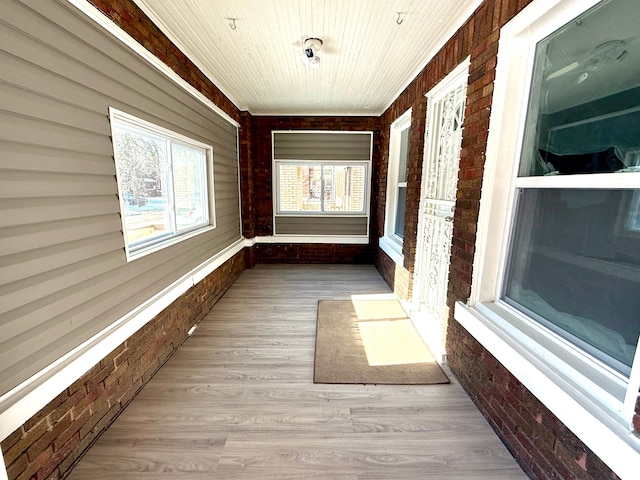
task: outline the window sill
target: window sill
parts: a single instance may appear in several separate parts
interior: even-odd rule
[[[597,455],[622,478],[633,478],[638,473],[634,465],[640,464],[640,439],[633,434],[629,422],[631,415],[622,413],[622,401],[624,394],[622,382],[610,379],[607,390],[596,384],[571,365],[559,359],[556,353],[537,342],[534,335],[519,328],[518,319],[508,318],[508,313],[495,304],[479,305],[475,308],[456,302],[454,318],[500,362],[534,395]]]
[[[130,262],[159,251],[181,242],[216,229],[214,225],[208,225],[182,234],[170,236],[166,240],[155,243],[143,248],[138,249],[133,252],[127,251],[127,261]]]
[[[403,267],[404,263],[404,258],[402,252],[402,243],[390,237],[385,236],[379,238],[379,246],[395,263],[401,267]]]

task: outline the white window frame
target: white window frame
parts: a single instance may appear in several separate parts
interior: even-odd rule
[[[337,216],[360,217],[366,217],[368,210],[370,176],[369,169],[370,161],[358,160],[345,161],[337,160],[284,160],[274,159],[275,202],[275,216]],[[358,167],[364,168],[363,203],[363,208],[359,211],[343,211],[323,210],[324,200],[321,195],[320,202],[321,206],[321,210],[317,211],[285,211],[281,209],[280,202],[280,165],[305,166],[314,166],[323,167],[327,166]],[[323,190],[324,182],[324,178],[321,174],[321,193]]]
[[[411,119],[412,109],[410,108],[394,121],[390,126],[389,156],[387,172],[386,201],[384,236],[379,239],[380,248],[398,265],[403,266],[404,258],[402,251],[403,245],[403,238],[395,234],[395,228],[398,211],[398,189],[402,187],[406,188],[406,182],[399,182],[400,153],[401,149],[401,135],[404,130],[411,127]]]
[[[169,152],[172,144],[184,146],[203,151],[205,155],[205,173],[204,171],[206,194],[207,218],[198,224],[178,232],[176,228],[174,233],[150,241],[137,246],[130,245],[127,239],[127,230],[125,216],[125,200],[120,179],[118,152],[114,145],[114,156],[119,200],[125,249],[127,261],[131,261],[211,230],[215,229],[215,212],[213,166],[213,147],[198,141],[109,106],[109,111],[112,139],[115,139],[115,128],[119,125],[143,131],[166,139]],[[170,202],[169,208],[173,216],[172,222],[175,222],[176,212],[174,203]],[[169,179],[167,187],[172,189],[173,179]]]
[[[636,352],[630,376],[626,378],[500,300],[514,213],[516,187],[549,186],[560,188],[575,188],[579,186],[602,187],[602,175],[569,175],[551,180],[544,177],[517,177],[531,83],[536,43],[598,3],[600,0],[535,0],[506,25],[501,31],[483,184],[478,225],[471,294],[467,305],[457,302],[454,316],[468,331],[595,453],[622,478],[635,478],[640,460],[640,439],[633,434],[632,418],[640,384],[640,348]],[[610,173],[616,188],[637,188],[640,183],[639,173]]]

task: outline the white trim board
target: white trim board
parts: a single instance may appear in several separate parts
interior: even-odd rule
[[[4,439],[45,406],[62,391],[83,375],[92,367],[149,322],[157,315],[189,289],[245,248],[245,239],[240,239],[222,251],[202,263],[128,314],[119,319],[111,325],[29,379],[0,397],[0,441]]]
[[[404,257],[402,251],[402,244],[399,244],[390,239],[389,237],[384,236],[379,238],[379,248],[384,252],[391,258],[393,262],[404,269]]]

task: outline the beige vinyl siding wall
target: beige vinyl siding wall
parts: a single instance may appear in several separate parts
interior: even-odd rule
[[[237,128],[174,83],[64,1],[26,2],[3,0],[0,24],[0,218],[0,395],[15,387],[152,297],[195,267],[241,238],[238,187]],[[126,263],[107,107],[111,106],[212,146],[213,150],[216,229]]]
[[[273,132],[273,155],[276,160],[316,160],[371,161],[371,150],[372,134],[368,132],[292,132]]]
[[[277,176],[276,161],[339,161],[367,162],[367,174],[364,199],[368,206],[368,193],[371,187],[371,163],[373,134],[369,132],[330,132],[308,131],[274,131],[273,136],[273,167]],[[305,215],[285,214],[276,214],[274,218],[274,235],[335,236],[359,236],[364,237],[368,236],[369,214],[367,207],[365,215],[345,215],[323,216],[312,214]],[[274,213],[278,210],[274,206]]]
[[[334,235],[357,236],[367,236],[367,217],[336,216],[332,217],[322,217],[312,216],[308,217],[292,216],[277,216],[275,220],[275,233],[283,235],[299,235],[301,231],[306,235]]]

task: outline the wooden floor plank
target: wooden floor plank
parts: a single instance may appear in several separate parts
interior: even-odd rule
[[[336,385],[312,383],[317,300],[322,299],[348,299],[353,295],[390,294],[389,288],[372,266],[300,266],[272,265],[246,270],[189,338],[78,464],[68,479],[260,479],[392,480],[396,479],[525,480],[525,475],[448,370],[452,383],[448,385],[414,386],[394,385]]]

